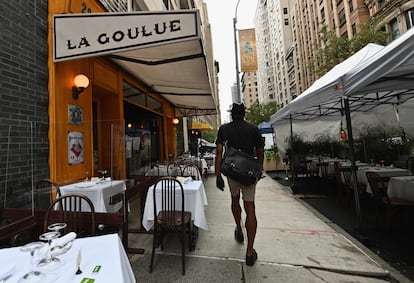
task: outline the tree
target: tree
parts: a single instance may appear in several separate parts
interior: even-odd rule
[[[276,113],[279,108],[277,102],[273,101],[267,103],[261,104],[257,101],[255,103],[251,105],[248,109],[248,111],[245,116],[246,121],[247,121],[255,125],[257,125],[261,123],[261,122],[265,122],[269,121],[271,116],[275,113]]]
[[[390,33],[383,31],[376,21],[369,23],[359,24],[360,31],[350,39],[342,37],[337,37],[333,31],[329,30],[325,24],[321,29],[321,46],[316,53],[316,59],[311,62],[309,68],[321,76],[338,64],[346,59],[370,43],[384,44]]]

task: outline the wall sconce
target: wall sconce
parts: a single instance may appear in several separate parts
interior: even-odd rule
[[[173,120],[173,124],[175,125],[179,124],[179,120],[180,119],[176,118],[174,119]]]
[[[74,85],[72,88],[72,95],[74,99],[78,99],[80,93],[81,94],[89,85],[89,81],[88,77],[82,74],[79,74],[75,76],[74,81]]]

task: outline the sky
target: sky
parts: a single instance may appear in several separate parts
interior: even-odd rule
[[[213,41],[213,50],[215,60],[219,62],[220,70],[219,75],[219,82],[220,106],[222,123],[229,122],[229,116],[227,111],[232,103],[231,96],[231,87],[236,81],[235,51],[234,40],[233,19],[235,15],[237,0],[203,0],[207,5],[209,21],[210,21]],[[258,0],[240,0],[237,12],[237,30],[244,29],[254,28],[254,17]]]

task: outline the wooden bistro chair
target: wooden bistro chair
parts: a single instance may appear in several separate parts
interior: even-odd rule
[[[166,232],[175,232],[180,234],[182,265],[182,275],[185,275],[185,235],[188,234],[188,238],[190,250],[193,248],[192,231],[192,221],[191,212],[184,210],[184,190],[182,185],[178,180],[173,177],[162,177],[155,184],[153,190],[154,225],[153,232],[153,243],[150,267],[150,273],[152,273],[156,246],[160,244],[162,251],[164,247],[163,239]],[[159,195],[157,199],[157,194]]]
[[[176,162],[169,162],[167,166],[167,175],[170,176],[176,177],[181,175],[181,169],[180,165]]]
[[[351,200],[353,193],[352,176],[352,172],[351,168],[346,167],[346,168],[340,166],[339,162],[334,162],[334,168],[338,189],[338,195],[339,199],[341,199],[343,194],[345,194],[346,198],[346,203],[349,204]]]
[[[78,237],[93,236],[96,234],[95,211],[93,203],[87,196],[79,194],[67,194],[54,200],[50,205],[46,213],[44,221],[44,231],[48,232],[48,225],[59,222],[67,223],[67,226],[62,234],[65,234],[69,232],[76,232]]]
[[[376,226],[379,227],[379,217],[382,209],[386,209],[388,224],[388,228],[391,228],[392,212],[396,210],[401,210],[405,208],[414,208],[414,202],[409,201],[405,199],[397,198],[389,198],[387,192],[387,188],[388,182],[390,177],[382,177],[378,174],[374,172],[366,172],[367,179],[371,188],[376,211]]]
[[[34,194],[34,204],[36,209],[42,209],[46,210],[54,199],[60,197],[61,195],[59,184],[49,179],[40,179],[36,184]]]
[[[195,165],[190,164],[188,165],[187,165],[183,168],[181,176],[186,177],[191,176],[193,180],[201,180],[201,174],[199,168]]]

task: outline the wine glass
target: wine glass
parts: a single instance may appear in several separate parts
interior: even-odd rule
[[[58,232],[63,229],[67,227],[67,224],[65,223],[58,222],[60,223],[55,223],[51,224],[48,226],[48,230]]]
[[[90,173],[91,172],[87,171],[85,173],[85,181],[88,182],[89,181],[91,176],[90,177]]]
[[[52,231],[59,232],[60,236],[62,233],[59,231],[67,227],[67,224],[62,222],[57,222],[59,223],[54,223],[49,225],[48,228],[48,230]],[[59,259],[52,255],[52,261],[57,262],[59,262]],[[52,249],[53,251],[53,248]]]
[[[35,266],[36,267],[34,255],[36,250],[40,248],[44,245],[44,244],[45,243],[37,241],[39,242],[32,242],[25,245],[20,248],[21,251],[26,252],[30,252],[31,270],[20,278],[18,282],[20,283],[27,282],[37,282],[41,280],[44,276],[45,275],[41,272],[36,270]]]
[[[384,167],[385,163],[385,160],[380,160],[381,164],[381,167]]]
[[[52,263],[60,263],[60,261],[58,258],[54,258],[52,257],[51,248],[51,244],[52,240],[57,238],[60,236],[60,232],[54,231],[50,231],[52,232],[47,232],[40,235],[39,238],[40,240],[49,242],[48,243],[48,248],[47,257],[43,259],[39,262],[39,266],[43,266]]]

